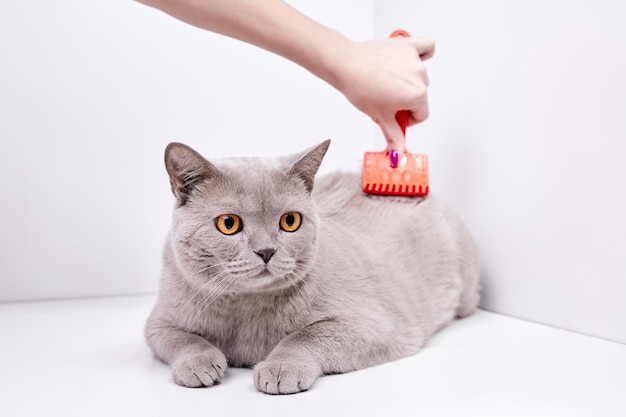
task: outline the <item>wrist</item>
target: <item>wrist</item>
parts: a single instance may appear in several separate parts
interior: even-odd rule
[[[340,33],[334,32],[329,38],[324,45],[321,46],[322,50],[318,63],[319,67],[317,75],[321,78],[340,91],[342,91],[343,81],[345,71],[349,62],[350,51],[352,42]]]
[[[341,85],[342,74],[346,63],[346,58],[350,49],[351,41],[340,33],[332,29],[319,25],[310,36],[303,34],[304,44],[299,47],[297,53],[291,59],[318,77],[341,91],[340,85]]]

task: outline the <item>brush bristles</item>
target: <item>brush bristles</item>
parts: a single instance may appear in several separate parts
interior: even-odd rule
[[[423,187],[423,186],[395,184],[367,183],[365,186],[364,191],[371,194],[392,195],[415,196],[419,196],[428,194],[428,186]]]

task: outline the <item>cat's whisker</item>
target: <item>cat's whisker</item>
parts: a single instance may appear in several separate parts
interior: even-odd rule
[[[208,271],[214,268],[220,267],[224,265],[226,265],[230,263],[229,261],[225,261],[219,263],[208,265],[205,267],[198,270],[198,273],[203,273]]]
[[[301,297],[302,297],[306,296],[303,290],[303,286],[308,284],[309,280],[309,274],[304,272],[300,274],[294,273],[294,277],[298,280],[294,285],[295,288],[297,292]]]
[[[234,283],[236,279],[229,273],[225,272],[222,274],[217,276],[213,287],[211,291],[206,294],[202,301],[203,304],[209,304],[213,302],[217,299]]]
[[[223,296],[223,294],[231,288],[233,284],[237,281],[236,277],[230,274],[225,274],[219,281],[213,291],[209,293],[203,298],[201,302],[202,306],[196,313],[196,319],[201,319],[202,317],[212,304],[214,301]]]
[[[230,275],[227,271],[223,271],[218,274],[212,277],[207,283],[203,285],[202,290],[203,297],[201,298],[201,302],[205,303],[207,299],[216,299],[217,297],[215,294],[219,292],[224,285],[224,283],[229,279]],[[209,291],[205,292],[203,291],[209,286],[211,287]]]
[[[187,298],[185,304],[182,306],[181,311],[188,311],[197,296],[203,293],[206,288],[212,285],[215,285],[215,281],[218,281],[219,286],[219,279],[221,274],[228,274],[223,271],[210,278],[195,291],[191,296]],[[211,265],[207,267],[200,270],[199,273],[205,272],[209,269],[215,267],[221,266],[228,263],[223,261],[222,263]],[[185,279],[181,278],[181,281]]]
[[[189,317],[193,314],[193,318],[188,325],[192,327],[201,320],[201,316],[208,306],[217,298],[216,293],[223,284],[228,278],[228,273],[222,272],[205,283],[195,292],[193,296],[188,299],[184,306],[180,311],[180,320]],[[199,295],[203,295],[200,299],[194,302],[194,299]],[[210,286],[212,286],[211,290],[207,292],[203,291]],[[201,309],[197,307],[202,306]]]

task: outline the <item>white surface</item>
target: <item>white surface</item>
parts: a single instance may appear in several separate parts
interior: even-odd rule
[[[449,201],[468,223],[478,241],[483,262],[484,308],[626,343],[626,197],[624,193],[626,141],[626,55],[623,48],[626,37],[626,2],[611,0],[580,2],[531,0],[522,2],[445,0],[439,1],[376,1],[377,36],[386,36],[399,26],[414,34],[429,34],[437,41],[435,58],[427,62],[431,83],[429,91],[431,118],[422,125],[408,130],[411,149],[430,154],[431,189]]]
[[[170,141],[186,142],[209,157],[241,155],[277,155],[300,151],[331,137],[333,144],[321,169],[358,167],[357,161],[373,143],[374,123],[355,109],[339,92],[293,63],[249,45],[194,28],[132,0],[73,0],[0,2],[0,184],[3,203],[0,208],[0,301],[153,292],[158,281],[162,243],[168,226],[173,201],[163,163],[163,150]],[[373,0],[328,1],[292,1],[307,14],[355,39],[370,39],[373,33]]]
[[[190,27],[130,0],[0,2],[0,186],[4,194],[0,211],[0,300],[66,297],[154,291],[159,277],[161,243],[167,228],[172,200],[162,164],[163,147],[171,140],[185,141],[208,155],[245,154],[275,154],[294,151],[328,137],[335,139],[323,168],[353,167],[377,129],[338,93],[297,66],[258,49]],[[484,265],[484,308],[626,342],[626,238],[626,202],[622,192],[626,169],[621,159],[625,152],[626,66],[622,40],[626,38],[626,3],[606,0],[593,2],[529,1],[518,4],[494,1],[308,1],[291,1],[307,14],[355,39],[370,39],[374,26],[380,37],[401,26],[414,34],[431,34],[437,41],[437,57],[429,62],[431,117],[425,124],[408,130],[411,149],[429,153],[433,188],[461,213],[479,240]]]
[[[296,415],[301,417],[326,415],[375,416],[448,416],[513,417],[517,416],[622,417],[626,408],[626,345],[619,344],[481,311],[473,316],[456,322],[436,335],[422,351],[410,358],[348,374],[323,377],[307,393],[275,397],[255,392],[251,370],[230,369],[223,383],[210,389],[186,389],[173,384],[167,367],[154,359],[143,341],[143,324],[154,302],[154,297],[144,296],[0,305],[0,328],[3,332],[0,347],[0,416],[171,416],[194,415]]]

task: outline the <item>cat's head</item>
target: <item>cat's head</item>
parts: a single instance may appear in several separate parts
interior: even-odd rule
[[[192,285],[201,286],[209,291],[221,291],[225,293],[240,293],[272,290],[291,285],[304,277],[312,265],[317,253],[318,218],[311,196],[315,175],[329,146],[328,140],[300,154],[278,158],[237,158],[209,161],[188,146],[178,143],[169,144],[165,152],[165,162],[176,204],[174,209],[171,239],[175,264]]]

